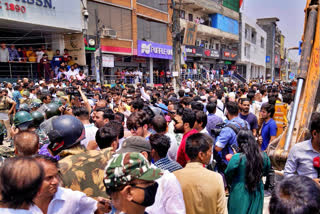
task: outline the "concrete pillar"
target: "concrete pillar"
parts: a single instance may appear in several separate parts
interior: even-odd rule
[[[149,58],[150,63],[149,64],[149,70],[150,72],[149,71],[150,75],[150,84],[153,85],[153,58]]]
[[[251,65],[252,67],[251,63],[247,63],[246,70],[247,70],[246,74],[247,72],[247,81],[249,82],[251,78]]]
[[[52,49],[55,53],[56,50],[60,50],[60,55],[63,55],[64,52],[63,51],[65,47],[64,40],[64,35],[62,34],[52,34]]]

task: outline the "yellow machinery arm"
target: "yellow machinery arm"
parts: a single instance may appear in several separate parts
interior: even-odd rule
[[[291,147],[295,144],[304,140],[305,137],[308,132],[308,126],[310,118],[317,105],[316,98],[320,96],[319,84],[320,78],[320,69],[319,65],[320,61],[320,5],[319,0],[307,0],[307,4],[305,10],[305,20],[304,33],[302,39],[303,42],[302,47],[302,51],[299,68],[297,89],[292,109],[292,113],[289,126],[280,136],[274,147],[271,145],[268,151],[268,153],[272,161],[273,165],[278,171],[283,169]]]

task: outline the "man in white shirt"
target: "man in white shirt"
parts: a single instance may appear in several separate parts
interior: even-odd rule
[[[79,74],[77,70],[74,69],[76,68],[72,65],[67,74],[67,77],[70,81],[71,76],[73,76],[73,79],[76,79],[76,76]]]
[[[94,141],[96,136],[96,133],[98,129],[94,124],[89,122],[89,112],[86,108],[82,107],[77,109],[73,112],[76,117],[82,122],[85,128],[85,139],[83,139],[80,144],[87,148],[88,144],[90,141]]]
[[[74,191],[59,186],[58,164],[56,160],[50,157],[40,155],[35,157],[37,162],[43,167],[44,171],[44,180],[42,183],[41,189],[34,201],[35,205],[31,206],[29,210],[34,214],[40,214],[44,213],[49,214],[53,213],[66,214],[91,214],[102,213],[110,211],[110,209],[104,209],[107,205],[105,206],[95,200],[91,198],[86,196],[86,194],[78,191]],[[99,197],[98,200],[102,202],[107,200]]]

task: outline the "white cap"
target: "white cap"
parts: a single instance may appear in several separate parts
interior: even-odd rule
[[[190,91],[189,87],[188,89],[187,87],[185,90],[185,93],[189,93]]]

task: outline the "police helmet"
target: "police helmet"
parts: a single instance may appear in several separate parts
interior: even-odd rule
[[[48,134],[49,140],[50,138],[50,143],[48,147],[52,152],[55,155],[59,154],[61,151],[69,148],[77,144],[82,140],[85,138],[85,131],[84,126],[80,120],[73,116],[69,115],[64,115],[53,119],[52,122],[52,129]]]

